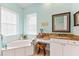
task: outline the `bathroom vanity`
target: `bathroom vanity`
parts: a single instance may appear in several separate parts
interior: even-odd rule
[[[49,36],[50,48],[50,56],[79,56],[79,36],[78,36],[71,34],[50,34],[47,36],[42,37],[45,38],[43,39],[47,41],[47,40]]]
[[[2,49],[3,55],[4,56],[38,56],[34,54],[36,50],[36,48],[35,47],[37,42],[47,43],[45,44],[47,44],[47,48],[44,48],[49,51],[49,54],[45,56],[79,56],[79,37],[77,36],[76,36],[69,34],[53,34],[55,35],[50,35],[46,37],[42,38],[37,39],[39,38],[37,38],[35,43],[34,44],[33,46],[32,41],[33,40],[21,40],[15,41],[11,43],[9,43],[7,49]],[[49,40],[48,38],[49,36]]]

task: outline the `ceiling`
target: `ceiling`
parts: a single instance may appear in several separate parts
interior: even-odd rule
[[[17,3],[20,7],[24,8],[33,4],[34,3]]]

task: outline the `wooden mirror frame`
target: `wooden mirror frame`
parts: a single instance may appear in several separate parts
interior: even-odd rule
[[[74,26],[79,26],[79,24],[77,24],[77,14],[79,14],[79,11],[75,13],[74,16]]]
[[[52,32],[70,32],[70,12],[65,12],[67,13],[63,13],[52,15]],[[54,27],[55,29],[54,23],[54,19],[55,21],[54,16],[65,16],[63,15],[67,15],[67,29],[65,30],[61,29],[63,30],[55,30]]]

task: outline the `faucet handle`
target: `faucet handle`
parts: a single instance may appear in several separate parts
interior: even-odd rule
[[[7,49],[7,44],[4,44],[4,48]]]

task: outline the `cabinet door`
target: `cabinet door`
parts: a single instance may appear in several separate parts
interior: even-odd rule
[[[50,56],[62,56],[62,46],[63,48],[62,44],[58,43],[51,43],[50,46]]]
[[[14,56],[14,49],[7,49],[9,50],[4,50],[3,52],[3,56]]]
[[[79,46],[73,45],[65,45],[63,48],[63,55],[66,56],[79,56]]]
[[[22,48],[16,48],[14,52],[15,52],[15,56],[25,56],[25,47],[20,47]]]
[[[34,51],[34,47],[32,46],[26,46],[25,51],[25,55],[28,56],[32,56]]]

